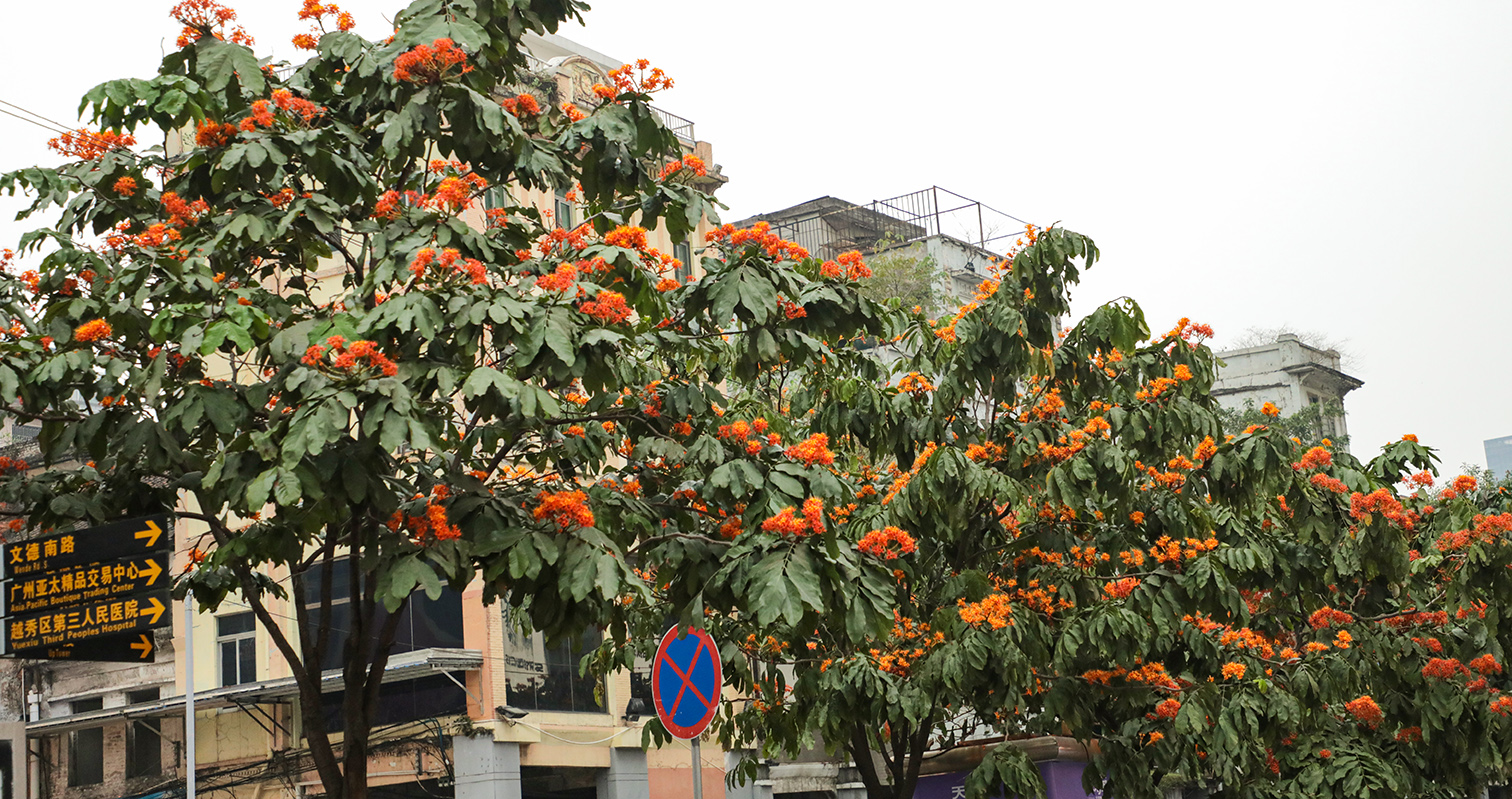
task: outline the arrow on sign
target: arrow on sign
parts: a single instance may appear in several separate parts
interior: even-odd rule
[[[146,585],[150,586],[154,585],[156,580],[162,574],[162,569],[154,559],[148,559],[144,565],[138,568],[138,574],[146,580]]]
[[[151,615],[151,619],[150,624],[156,625],[161,615],[168,609],[155,596],[148,599],[150,606],[145,606],[139,611],[143,615]]]
[[[148,539],[146,545],[149,548],[154,546],[163,532],[161,528],[153,520],[149,519],[145,521],[145,528],[134,533],[134,538],[139,539]]]
[[[153,643],[147,634],[140,634],[140,642],[134,642],[129,645],[132,650],[140,652],[140,657],[145,660],[151,657],[153,650]]]

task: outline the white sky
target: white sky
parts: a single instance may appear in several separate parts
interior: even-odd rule
[[[1036,223],[1056,222],[1095,238],[1104,255],[1077,293],[1076,314],[1124,294],[1140,300],[1156,333],[1184,315],[1214,326],[1220,347],[1247,328],[1289,325],[1342,341],[1354,360],[1345,369],[1366,382],[1346,401],[1355,453],[1365,457],[1409,431],[1440,450],[1447,470],[1484,462],[1482,439],[1512,434],[1512,376],[1496,359],[1512,306],[1512,3],[1288,2],[1266,4],[1082,2],[762,2],[606,2],[563,34],[618,59],[649,58],[678,81],[657,104],[694,122],[731,181],[720,193],[731,220],[827,195],[864,203],[938,185]],[[149,75],[176,35],[167,0],[78,0],[65,4],[5,3],[0,23],[9,33],[9,66],[0,99],[69,123],[81,94],[107,78]],[[236,5],[260,52],[293,59],[299,0],[246,0]],[[44,131],[0,114],[0,171],[51,160]],[[361,34],[383,37],[400,0],[350,0]],[[24,228],[8,221],[17,203],[0,199],[0,238],[9,246]]]

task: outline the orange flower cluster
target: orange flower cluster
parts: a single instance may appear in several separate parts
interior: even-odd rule
[[[1153,401],[1169,390],[1177,386],[1179,382],[1176,378],[1158,377],[1151,381],[1147,386],[1136,391],[1135,398],[1142,401]]]
[[[867,651],[880,670],[902,677],[907,677],[913,663],[944,642],[944,633],[931,631],[930,625],[926,622],[915,623],[895,611],[895,623],[885,650],[874,648]]]
[[[1183,616],[1183,621],[1192,624],[1203,634],[1219,633],[1217,642],[1223,646],[1234,646],[1243,650],[1253,651],[1263,658],[1271,658],[1275,653],[1276,642],[1248,627],[1235,629],[1228,625],[1219,623],[1204,614]],[[1282,654],[1284,659],[1290,659],[1287,649],[1283,649]]]
[[[609,71],[608,76],[614,85],[613,89],[597,83],[592,89],[601,98],[613,100],[620,93],[649,93],[673,87],[674,83],[660,68],[650,68],[650,62],[646,59],[639,59],[633,64],[624,64],[620,67]]]
[[[1503,669],[1502,665],[1498,662],[1494,654],[1488,653],[1471,660],[1468,665],[1472,669],[1484,675],[1502,674]]]
[[[113,331],[111,325],[103,319],[96,319],[79,326],[74,332],[74,339],[81,343],[90,343],[104,339],[110,336]]]
[[[587,117],[587,114],[583,112],[570,102],[562,102],[559,107],[571,122],[578,122]]]
[[[598,292],[593,299],[582,303],[579,308],[582,312],[607,324],[615,324],[625,322],[632,314],[632,309],[627,305],[624,295],[614,291],[603,289]]]
[[[1057,445],[1053,445],[1048,442],[1041,442],[1038,447],[1040,456],[1052,463],[1058,463],[1069,459],[1085,448],[1089,438],[1110,437],[1111,425],[1101,416],[1093,416],[1082,429],[1073,431],[1057,439]],[[1058,395],[1052,394],[1045,399],[1055,398],[1059,399]]]
[[[470,172],[462,175],[452,175],[442,179],[429,199],[429,204],[442,210],[454,213],[472,206],[476,195],[488,187],[488,181],[480,176]]]
[[[1146,684],[1156,688],[1172,691],[1179,690],[1181,686],[1168,673],[1163,664],[1156,662],[1149,662],[1127,674],[1125,679],[1129,682]]]
[[[582,490],[564,490],[553,492],[540,492],[537,496],[538,506],[531,512],[536,520],[548,519],[557,525],[559,529],[564,531],[579,527],[592,527],[595,521],[594,515],[587,505],[587,496]]]
[[[410,266],[410,270],[417,281],[422,281],[428,272],[433,272],[433,279],[441,280],[452,275],[465,273],[474,285],[482,284],[487,282],[486,266],[479,260],[472,258],[462,258],[460,251],[452,248],[445,248],[438,258],[433,248],[423,248],[417,252]]]
[[[916,541],[905,531],[892,525],[881,529],[869,531],[857,544],[857,549],[880,559],[891,560],[914,552],[917,548]]]
[[[1489,705],[1489,710],[1503,716],[1512,715],[1512,697],[1506,696],[1499,696],[1491,701]]]
[[[168,225],[176,227],[184,227],[195,224],[201,217],[209,212],[209,205],[202,199],[189,202],[183,200],[177,193],[169,191],[162,194],[160,201],[164,210],[169,216]]]
[[[1217,548],[1219,543],[1215,536],[1204,540],[1188,537],[1181,543],[1167,536],[1161,536],[1149,550],[1150,557],[1166,566],[1178,566],[1182,561],[1195,558],[1203,553]]]
[[[958,611],[960,619],[967,624],[978,627],[985,623],[993,629],[1000,629],[1015,624],[1011,618],[1012,612],[1009,595],[1002,593],[993,593],[978,602],[969,603],[964,599],[958,599]]]
[[[975,461],[982,461],[1000,459],[1006,455],[1006,447],[992,442],[986,442],[982,444],[969,444],[964,453],[968,459]]]
[[[912,394],[916,396],[923,396],[936,388],[928,379],[918,372],[909,372],[899,381],[898,388],[900,392]]]
[[[1179,338],[1183,340],[1191,340],[1194,335],[1200,340],[1204,338],[1211,338],[1214,334],[1213,330],[1208,324],[1194,323],[1188,318],[1183,317],[1178,322],[1175,328],[1165,334],[1164,338]]]
[[[455,540],[461,538],[461,532],[458,527],[449,523],[445,507],[432,499],[428,499],[424,510],[418,515],[396,511],[387,522],[388,529],[396,532],[402,529],[407,530],[412,541],[422,544],[428,539],[435,541]],[[441,485],[435,493],[441,499],[448,495]]]
[[[342,31],[348,31],[355,27],[355,19],[350,13],[342,11],[334,4],[322,4],[317,0],[305,0],[297,19],[304,20],[312,20],[315,24],[309,33],[302,33],[293,37],[293,43],[298,49],[313,50],[317,48],[320,34],[324,32],[325,28],[322,18],[328,16],[334,16],[336,20],[336,28]]]
[[[509,113],[517,118],[526,119],[537,116],[541,113],[541,107],[534,96],[528,93],[522,93],[516,97],[500,99],[500,105]]]
[[[1173,370],[1173,376],[1179,381],[1185,382],[1194,379],[1194,375],[1186,364],[1177,364]]]
[[[197,146],[209,148],[224,146],[230,143],[235,137],[238,131],[238,126],[228,123],[223,124],[207,119],[199,123],[196,129],[195,142]]]
[[[1166,699],[1156,705],[1155,714],[1162,719],[1170,720],[1174,720],[1180,711],[1181,704],[1178,700],[1172,699]]]
[[[459,75],[471,71],[472,67],[466,63],[467,54],[456,46],[452,39],[443,37],[434,40],[431,45],[419,45],[396,58],[393,76],[396,80],[417,83],[438,83],[452,76],[454,69],[461,67],[454,73]]]
[[[135,179],[128,176],[117,179],[112,186],[114,192],[123,197],[130,197],[134,195],[137,189],[137,183]]]
[[[644,251],[649,247],[646,228],[637,226],[621,225],[604,235],[603,242],[608,245],[640,251]]]
[[[1203,441],[1199,443],[1193,454],[1193,460],[1200,463],[1205,462],[1213,457],[1217,452],[1217,445],[1212,436],[1206,436]]]
[[[1372,514],[1378,513],[1388,520],[1408,530],[1412,530],[1416,522],[1416,515],[1404,509],[1387,488],[1380,488],[1367,495],[1352,493],[1350,513],[1356,520],[1369,523]]]
[[[1246,665],[1235,662],[1229,662],[1224,664],[1221,671],[1224,679],[1229,680],[1242,680],[1247,670]]]
[[[1417,726],[1411,726],[1400,729],[1394,736],[1395,740],[1399,742],[1420,742],[1423,740],[1421,727]],[[1509,706],[1512,706],[1512,702],[1509,702]]]
[[[1111,582],[1103,586],[1103,592],[1109,599],[1124,599],[1131,595],[1136,588],[1141,584],[1142,580],[1132,577],[1125,577]]]
[[[325,345],[311,345],[301,360],[304,365],[319,368],[329,365],[332,370],[349,371],[361,368],[375,369],[385,376],[391,377],[397,374],[397,365],[379,350],[376,342],[365,340],[352,342],[349,348],[345,337],[337,335],[328,338]],[[336,357],[327,364],[325,357],[328,349]]]
[[[1339,480],[1322,473],[1318,473],[1313,475],[1310,479],[1311,484],[1318,488],[1338,494],[1342,494],[1347,493],[1349,489],[1346,484]]]
[[[761,525],[762,530],[792,537],[800,537],[812,534],[820,534],[824,532],[824,511],[823,500],[816,498],[809,498],[804,501],[802,508],[802,517],[797,516],[798,510],[791,506],[782,509],[778,514],[767,519]]]
[[[1315,446],[1308,450],[1294,467],[1299,470],[1307,470],[1320,468],[1324,466],[1333,465],[1332,454],[1322,446]]]
[[[882,504],[886,505],[901,492],[922,469],[929,459],[938,448],[938,444],[932,441],[927,443],[915,460],[912,468],[907,472],[899,473],[895,464],[888,467],[897,475],[883,499]]]
[[[1426,678],[1451,679],[1457,676],[1471,674],[1470,670],[1456,658],[1431,658],[1421,671],[1422,676]]]
[[[689,174],[699,177],[707,176],[707,168],[702,159],[695,155],[689,155],[680,159],[672,160],[663,167],[658,177],[658,181],[664,181],[668,178],[680,172],[686,170],[685,174]]]
[[[128,134],[122,134],[108,130],[94,132],[84,128],[68,131],[49,140],[47,144],[49,148],[67,157],[83,160],[95,160],[112,149],[129,147],[136,144],[135,138]]]
[[[1274,418],[1280,416],[1280,409],[1271,402],[1265,402],[1261,408],[1261,413],[1266,416]]]
[[[1349,613],[1325,606],[1312,613],[1309,617],[1308,622],[1313,629],[1322,629],[1333,626],[1354,623],[1354,617]]]
[[[0,474],[5,474],[11,472],[21,472],[26,471],[29,467],[27,461],[6,456],[0,456]],[[11,522],[11,530],[17,530],[22,529],[16,524],[22,520],[16,519]]]
[[[208,33],[222,40],[228,39],[224,27],[238,17],[235,11],[212,0],[184,0],[170,9],[170,16],[184,26],[175,45],[181,49],[197,41]],[[243,28],[237,26],[229,30],[229,40],[237,44],[251,46],[255,41]]]
[[[576,266],[566,263],[560,263],[553,273],[539,276],[536,281],[536,286],[544,290],[554,292],[566,291],[573,287],[578,275]]]
[[[733,225],[727,224],[709,232],[705,239],[710,242],[727,240],[735,247],[751,244],[761,247],[768,256],[778,260],[802,260],[808,258],[810,254],[806,249],[792,242],[785,241],[770,231],[770,225],[765,222],[758,222],[749,229],[736,229]]]
[[[836,455],[828,448],[829,438],[825,433],[815,433],[803,441],[792,445],[785,449],[785,454],[792,460],[804,463],[808,467],[813,467],[816,463],[827,466],[833,464]]]

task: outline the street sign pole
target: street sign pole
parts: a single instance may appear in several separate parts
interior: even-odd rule
[[[690,740],[693,764],[693,799],[703,799],[703,794],[702,771],[700,737],[696,736]]]
[[[185,644],[185,741],[186,763],[186,788],[185,799],[196,799],[196,757],[193,640],[194,602],[191,595],[186,595],[184,602]]]

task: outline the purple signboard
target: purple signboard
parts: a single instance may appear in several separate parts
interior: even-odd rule
[[[1044,761],[1036,764],[1046,785],[1046,799],[1101,799],[1101,790],[1089,793],[1082,788],[1082,774],[1087,764],[1073,761]],[[964,771],[936,775],[920,776],[914,795],[915,799],[962,799],[965,795],[965,784],[969,772]]]

